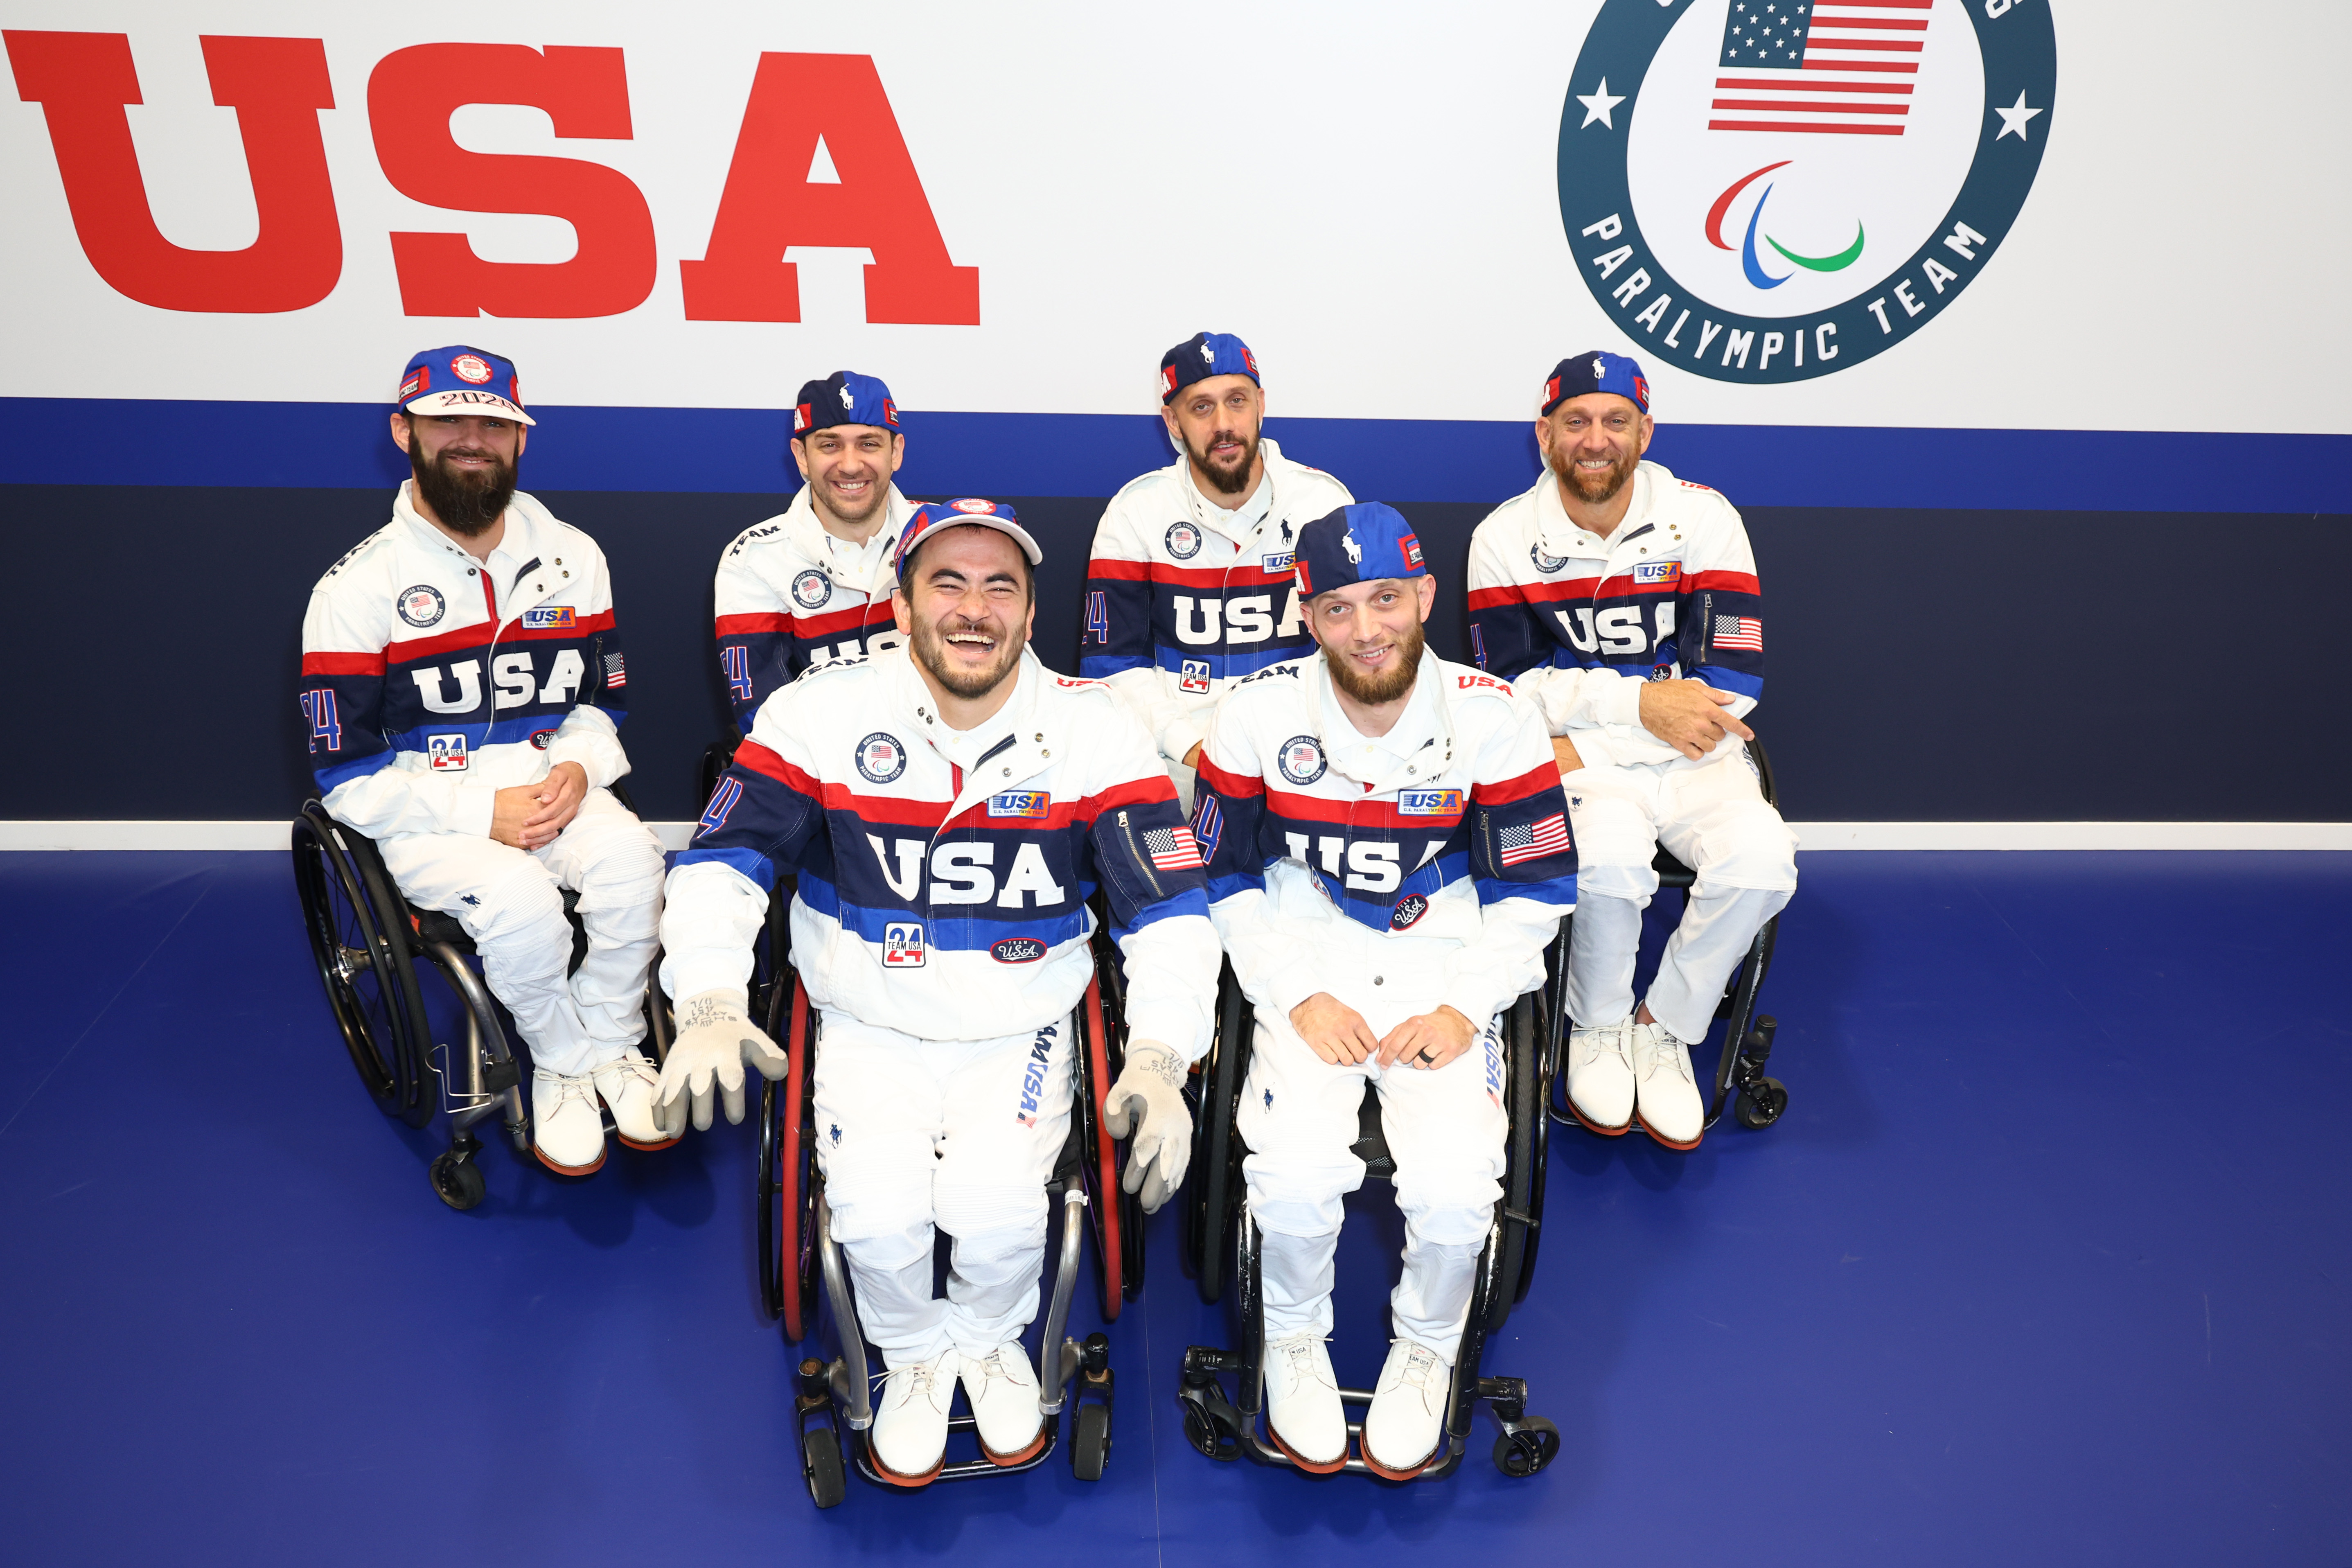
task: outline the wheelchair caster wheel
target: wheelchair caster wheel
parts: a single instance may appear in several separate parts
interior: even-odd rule
[[[444,1152],[431,1163],[430,1175],[436,1193],[451,1208],[460,1211],[468,1210],[481,1203],[486,1192],[486,1178],[470,1159],[461,1157],[454,1152]]]
[[[1785,1109],[1788,1098],[1785,1087],[1777,1079],[1764,1077],[1739,1093],[1735,1105],[1735,1114],[1740,1125],[1751,1129],[1760,1129],[1769,1126],[1779,1120]]]
[[[1183,1413],[1184,1434],[1189,1443],[1201,1454],[1212,1459],[1229,1462],[1239,1458],[1239,1444],[1208,1411],[1187,1400]]]
[[[803,1431],[801,1445],[805,1482],[815,1508],[829,1509],[842,1502],[845,1494],[845,1476],[839,1441],[828,1425]]]
[[[1099,1404],[1087,1403],[1077,1405],[1072,1441],[1071,1457],[1073,1472],[1079,1480],[1094,1481],[1101,1479],[1110,1445],[1110,1412]]]
[[[1494,1464],[1505,1475],[1517,1479],[1531,1476],[1546,1467],[1558,1455],[1560,1440],[1556,1426],[1541,1417],[1530,1417],[1515,1424],[1515,1428],[1497,1438],[1493,1450]]]

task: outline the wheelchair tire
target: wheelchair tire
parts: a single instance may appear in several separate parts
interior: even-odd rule
[[[1071,1463],[1076,1479],[1087,1481],[1098,1481],[1103,1474],[1111,1443],[1110,1411],[1103,1405],[1089,1402],[1076,1406],[1071,1446]]]
[[[1786,1088],[1778,1079],[1767,1077],[1757,1080],[1751,1089],[1744,1089],[1738,1094],[1735,1105],[1735,1114],[1741,1126],[1753,1130],[1759,1130],[1774,1124],[1785,1110],[1788,1098]]]
[[[1082,1178],[1088,1194],[1087,1222],[1092,1235],[1103,1321],[1107,1324],[1116,1321],[1128,1296],[1125,1280],[1127,1216],[1130,1199],[1121,1191],[1118,1145],[1104,1124],[1103,1108],[1111,1082],[1110,1045],[1099,976],[1090,982],[1079,1005],[1079,1068],[1073,1109],[1080,1121]]]
[[[1123,976],[1118,950],[1110,936],[1108,919],[1100,919],[1091,945],[1104,1005],[1108,1078],[1105,1090],[1123,1071],[1128,1035]],[[1123,1299],[1130,1302],[1139,1299],[1144,1287],[1147,1257],[1145,1220],[1140,1195],[1119,1193],[1122,1241],[1121,1280]]]
[[[461,1212],[472,1209],[481,1202],[486,1193],[486,1180],[480,1169],[468,1158],[461,1158],[454,1152],[447,1152],[436,1158],[428,1170],[436,1194],[451,1208]]]
[[[363,1087],[381,1110],[419,1128],[433,1117],[440,1098],[429,1063],[430,1034],[400,899],[366,839],[343,829],[314,801],[307,803],[292,826],[291,847],[298,890],[314,962],[344,1044]]]
[[[1517,998],[1506,1015],[1504,1028],[1508,1117],[1503,1224],[1496,1289],[1484,1323],[1490,1335],[1503,1328],[1512,1306],[1524,1298],[1532,1271],[1541,1205],[1545,1120],[1544,1087],[1541,1081],[1541,1016],[1532,993]]]
[[[1254,1026],[1251,1008],[1228,963],[1220,978],[1215,1034],[1210,1052],[1201,1064],[1191,1196],[1188,1207],[1190,1252],[1202,1301],[1213,1305],[1222,1299],[1226,1282],[1233,1226],[1240,1194],[1242,1146],[1235,1124]]]
[[[813,1119],[814,1021],[807,994],[794,974],[776,993],[790,998],[782,1038],[790,1063],[783,1081],[762,1089],[761,1268],[763,1295],[773,1279],[773,1304],[786,1342],[797,1344],[815,1327],[821,1267],[815,1236],[817,1175]],[[777,1020],[771,1012],[771,1038]]]
[[[1557,1456],[1561,1443],[1555,1424],[1539,1417],[1529,1417],[1515,1424],[1517,1429],[1499,1436],[1491,1453],[1495,1465],[1505,1476],[1521,1479],[1539,1472]]]
[[[845,1472],[839,1441],[830,1425],[803,1429],[800,1437],[804,1479],[814,1503],[818,1509],[830,1509],[841,1503],[845,1496]]]

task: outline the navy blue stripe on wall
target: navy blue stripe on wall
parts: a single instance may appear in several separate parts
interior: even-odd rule
[[[2352,513],[2352,436],[1686,425],[1663,423],[1651,455],[1683,476],[1717,487],[1740,506],[2184,512]],[[406,471],[387,434],[384,405],[0,398],[11,438],[0,450],[0,484],[78,484],[96,475],[127,485],[337,488],[397,484]],[[531,489],[747,493],[797,488],[781,410],[541,406],[525,472]],[[914,412],[908,414],[908,460],[900,483],[908,492],[1099,498],[1171,457],[1156,416]],[[1336,473],[1361,500],[1491,502],[1531,483],[1538,467],[1529,422],[1270,419],[1266,427],[1289,455]]]
[[[2312,721],[2311,672],[2336,666],[2337,584],[2352,578],[2352,516],[1748,506],[1770,628],[1767,690],[1756,721],[1771,744],[1786,812],[1797,820],[2344,820],[2352,740],[2342,724]],[[20,587],[0,626],[18,756],[0,775],[0,819],[261,819],[289,815],[310,788],[295,689],[300,621],[310,588],[328,564],[388,518],[392,489],[84,486],[0,486]],[[606,549],[629,652],[631,713],[625,731],[640,808],[656,819],[692,819],[698,758],[727,716],[710,640],[711,570],[731,535],[784,505],[782,493],[565,491],[533,483],[533,492]],[[1049,667],[1074,668],[1083,566],[1102,499],[1009,495],[1044,546],[1035,646]],[[1462,585],[1469,536],[1486,502],[1402,502],[1442,582],[1430,642],[1444,656],[1466,658]],[[2187,563],[2224,558],[2269,563],[2258,600],[2223,595]]]

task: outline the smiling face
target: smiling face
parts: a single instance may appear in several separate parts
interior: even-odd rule
[[[454,532],[468,537],[478,536],[499,521],[515,492],[519,458],[526,442],[526,429],[515,421],[490,416],[399,412],[392,416],[393,438],[410,457],[416,494],[435,519]]]
[[[791,445],[797,467],[808,484],[821,518],[862,531],[881,519],[892,479],[903,461],[904,436],[882,426],[835,424],[793,438]]]
[[[1308,628],[1324,652],[1333,682],[1342,695],[1366,707],[1376,708],[1400,701],[1410,693],[1418,671],[1424,641],[1423,626],[1434,604],[1434,578],[1423,575],[1415,578],[1373,580],[1316,595],[1307,606]]]
[[[1537,421],[1536,432],[1547,463],[1573,498],[1594,506],[1612,500],[1633,476],[1654,434],[1654,421],[1628,398],[1611,393],[1588,393],[1568,400]]]
[[[1013,676],[1031,633],[1034,611],[1028,564],[1018,542],[992,528],[951,526],[920,541],[892,598],[898,629],[909,639],[911,655],[938,691],[968,703],[987,698]]]
[[[1264,411],[1263,393],[1246,374],[1213,376],[1185,386],[1162,411],[1171,436],[1187,454],[1196,479],[1213,498],[1245,496],[1257,479],[1259,440]]]

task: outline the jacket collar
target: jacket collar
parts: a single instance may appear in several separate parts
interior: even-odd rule
[[[584,575],[567,579],[562,574],[570,568],[549,552],[562,548],[551,517],[533,497],[518,490],[504,515],[504,531],[492,559],[510,559],[517,569],[505,572],[508,581],[492,580],[501,622],[551,595],[560,595],[566,582],[586,582]],[[416,547],[457,568],[491,571],[489,564],[472,555],[423,517],[413,504],[412,479],[404,481],[395,496],[394,515]]]
[[[1560,499],[1558,478],[1547,466],[1534,489],[1538,539],[1545,552],[1555,557],[1605,558],[1619,546],[1636,537],[1646,536],[1654,527],[1653,512],[1662,483],[1672,481],[1673,475],[1660,465],[1645,460],[1639,463],[1631,483],[1633,494],[1625,517],[1605,541],[1588,531],[1570,518]]]
[[[1017,789],[1049,768],[1069,737],[1066,717],[1056,711],[1060,705],[1043,700],[1044,687],[1053,678],[1032,651],[1024,647],[1016,672],[1014,689],[1003,707],[982,726],[950,817],[994,794]],[[938,714],[930,691],[914,664],[910,647],[900,646],[872,656],[887,670],[891,708],[908,731],[908,744],[923,744],[945,758],[956,734]]]
[[[1416,787],[1440,776],[1451,766],[1456,744],[1446,675],[1437,657],[1424,647],[1412,694],[1396,725],[1383,740],[1404,743],[1423,742],[1383,766],[1379,777],[1364,777],[1340,765],[1328,742],[1333,735],[1360,735],[1340,708],[1332,685],[1327,655],[1319,649],[1307,662],[1307,679],[1311,682],[1318,739],[1325,744],[1327,765],[1377,793],[1388,789]]]
[[[1200,525],[1236,543],[1244,543],[1269,521],[1281,516],[1282,487],[1277,470],[1286,466],[1276,442],[1261,435],[1259,447],[1263,468],[1259,488],[1242,507],[1229,510],[1212,502],[1201,490],[1192,474],[1188,455],[1180,454],[1173,467],[1180,492],[1191,519]]]
[[[794,496],[784,515],[787,534],[796,551],[818,569],[826,573],[837,585],[866,593],[869,598],[876,597],[877,584],[885,595],[892,579],[889,571],[897,542],[914,508],[892,482],[887,490],[884,522],[867,546],[882,542],[870,559],[870,576],[858,582],[840,568],[832,538],[814,510],[812,484],[804,484]]]

